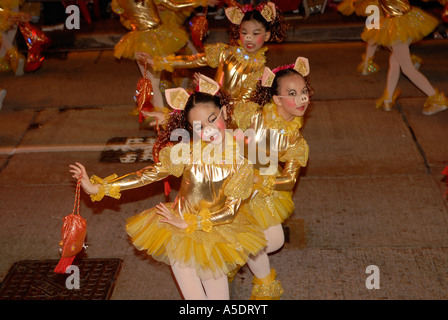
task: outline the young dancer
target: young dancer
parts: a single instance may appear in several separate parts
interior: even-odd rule
[[[424,75],[416,69],[412,61],[409,49],[410,44],[420,40],[433,31],[438,25],[438,20],[416,7],[411,6],[407,0],[378,0],[380,11],[380,25],[379,29],[365,29],[361,36],[363,40],[369,43],[373,43],[390,48],[391,52],[386,87],[383,95],[377,102],[377,108],[381,108],[386,111],[391,111],[400,92],[396,88],[401,71],[416,86],[428,96],[423,108],[423,114],[430,115],[448,109],[448,101],[444,94],[435,89]]]
[[[163,132],[159,137],[168,143],[173,140],[172,134],[184,135],[187,131],[200,138],[187,143],[181,142],[169,147],[163,148],[159,153],[159,163],[119,178],[110,177],[103,180],[94,176],[89,180],[85,168],[79,163],[70,166],[74,178],[81,179],[83,189],[95,200],[100,200],[105,194],[119,199],[121,191],[138,187],[163,179],[169,175],[182,176],[179,194],[173,204],[161,204],[128,219],[126,229],[136,247],[140,250],[144,250],[155,259],[169,264],[185,299],[229,299],[227,273],[239,264],[245,264],[250,254],[255,255],[263,249],[266,243],[262,230],[256,226],[247,214],[237,213],[242,201],[251,195],[253,183],[253,169],[237,152],[237,145],[231,136],[226,135],[225,129],[229,122],[232,109],[229,97],[222,92],[218,93],[219,85],[212,80],[201,76],[199,84],[199,92],[195,92],[190,95],[182,88],[165,90],[167,101],[174,110],[167,122],[168,131]]]
[[[250,257],[247,263],[254,275],[252,294],[252,299],[279,299],[283,292],[281,283],[275,280],[276,275],[275,270],[270,269],[268,254],[281,248],[284,243],[284,233],[281,225],[293,212],[292,190],[297,180],[300,168],[306,166],[309,152],[309,148],[300,131],[303,121],[303,117],[309,105],[311,90],[305,77],[310,72],[307,58],[298,57],[295,64],[276,68],[273,73],[267,67],[263,77],[263,84],[268,90],[263,93],[259,91],[255,96],[259,97],[258,104],[254,102],[249,102],[244,105],[244,114],[240,116],[241,129],[246,130],[247,136],[245,155],[254,166],[256,174],[255,195],[243,203],[243,208],[255,218],[257,225],[263,229],[268,243],[266,248],[256,256]],[[275,166],[274,172],[263,171],[268,167],[259,158],[251,159],[250,145],[256,145],[256,155],[264,154],[285,164],[283,168]],[[236,269],[229,276],[234,276]]]

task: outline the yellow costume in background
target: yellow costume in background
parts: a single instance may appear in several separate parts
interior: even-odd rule
[[[253,183],[253,168],[240,157],[227,164],[207,164],[207,160],[201,160],[201,152],[207,144],[199,140],[189,146],[188,164],[174,164],[170,158],[172,147],[163,148],[160,154],[160,162],[143,170],[117,178],[100,179],[94,176],[91,179],[93,183],[102,183],[99,193],[92,196],[92,200],[99,200],[106,194],[118,199],[120,191],[138,187],[161,180],[170,175],[182,177],[179,193],[173,204],[165,204],[177,215],[183,217],[189,226],[186,230],[177,228],[167,223],[160,222],[161,217],[154,207],[128,219],[126,229],[134,245],[140,250],[144,250],[155,259],[171,265],[177,262],[182,267],[194,267],[200,279],[217,278],[225,275],[239,264],[245,264],[250,254],[256,254],[266,246],[264,235],[260,228],[256,227],[249,215],[238,212],[242,201],[251,195]],[[231,136],[227,139],[226,154],[235,154],[237,147]]]
[[[361,35],[362,39],[367,42],[371,41],[379,45],[388,47],[398,42],[406,43],[409,41],[413,43],[422,39],[433,31],[439,24],[438,20],[417,7],[411,6],[408,0],[378,0],[380,11],[380,28],[365,29]]]
[[[18,11],[20,6],[23,4],[24,0],[0,0],[0,47],[2,52],[0,58],[0,72],[4,72],[13,71],[17,75],[22,75],[25,62],[26,58],[21,54],[17,50],[16,46],[14,46],[12,42],[9,44],[10,48],[6,47],[5,44],[2,44],[3,40],[3,34],[9,30],[14,30],[14,28],[17,28],[17,24],[11,21],[12,17],[19,18],[23,13]],[[15,34],[14,32],[13,39],[8,40],[10,41],[14,40]]]
[[[175,53],[187,44],[188,39],[188,35],[184,29],[180,27],[179,23],[182,15],[179,11],[179,17],[176,19],[169,19],[164,15],[172,15],[168,12],[162,14],[162,19],[156,4],[153,0],[138,1],[132,0],[112,0],[112,10],[116,13],[120,15],[120,21],[125,27],[131,31],[124,36],[116,45],[114,49],[114,55],[118,58],[125,57],[123,58],[134,59],[137,52],[145,52],[152,56],[163,56]],[[188,10],[199,5],[206,5],[206,1],[180,1],[160,0],[156,3],[167,7],[167,11],[175,10]]]
[[[301,168],[306,166],[309,154],[309,148],[300,131],[303,121],[302,117],[297,117],[292,121],[285,121],[277,112],[277,107],[273,101],[260,108],[256,103],[250,102],[244,105],[243,112],[235,113],[234,117],[238,124],[238,127],[244,130],[249,129],[254,129],[255,141],[249,142],[257,145],[257,154],[259,151],[266,154],[268,159],[275,151],[277,155],[278,161],[284,163],[283,170],[279,165],[279,169],[274,175],[260,175],[261,182],[253,186],[258,191],[252,199],[243,203],[248,206],[248,211],[253,215],[258,225],[264,229],[284,222],[292,213],[294,209],[294,204],[292,198],[292,191]],[[268,168],[269,164],[262,165],[257,160],[254,164],[254,169],[258,174],[263,167]]]

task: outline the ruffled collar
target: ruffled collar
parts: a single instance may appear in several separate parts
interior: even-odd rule
[[[265,120],[267,126],[271,129],[275,129],[280,130],[281,133],[291,133],[295,132],[301,128],[303,124],[303,117],[296,117],[291,121],[287,121],[282,117],[278,113],[277,109],[277,105],[272,101],[264,106],[262,110],[263,116]]]
[[[247,63],[248,62],[252,63],[265,64],[266,62],[265,52],[269,49],[268,48],[267,46],[263,47],[255,52],[251,53],[247,52],[242,45],[241,40],[238,40],[238,46],[234,46],[234,54],[238,61]]]

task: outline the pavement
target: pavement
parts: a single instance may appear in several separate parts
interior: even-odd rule
[[[302,172],[294,192],[295,212],[286,223],[287,241],[281,250],[271,255],[271,261],[285,290],[282,300],[408,300],[447,299],[448,277],[448,200],[443,198],[447,186],[441,172],[448,164],[448,111],[425,117],[421,112],[426,97],[404,77],[400,77],[399,86],[403,92],[398,102],[398,109],[388,112],[375,109],[375,101],[384,91],[389,51],[380,48],[374,59],[380,66],[380,72],[367,76],[359,75],[355,70],[365,46],[358,39],[327,41],[291,41],[270,45],[267,53],[268,65],[272,67],[293,62],[298,55],[310,58],[311,80],[315,93],[302,131],[310,147],[309,164]],[[145,162],[116,163],[99,161],[110,139],[117,137],[147,137],[153,135],[152,131],[139,126],[137,118],[128,114],[134,106],[132,98],[140,74],[134,62],[114,59],[111,48],[90,48],[86,50],[70,50],[61,55],[48,55],[41,70],[18,77],[8,74],[0,74],[0,85],[8,90],[0,116],[0,281],[5,278],[14,262],[25,260],[58,259],[61,219],[72,211],[75,184],[68,171],[68,165],[76,161],[84,163],[89,173],[104,177],[114,173],[122,175],[145,167]],[[133,247],[124,230],[125,219],[165,200],[162,182],[124,193],[120,200],[108,199],[94,203],[83,193],[80,212],[88,222],[87,258],[121,258],[123,262],[111,300],[182,300],[168,266],[153,260]],[[426,40],[412,46],[412,51],[423,59],[422,71],[438,89],[448,94],[447,40]],[[232,300],[247,300],[250,296],[252,276],[246,265],[230,286]],[[372,265],[378,267],[379,289],[368,289],[366,268]],[[204,67],[203,73],[213,74],[213,70]],[[174,194],[178,185],[173,183]]]

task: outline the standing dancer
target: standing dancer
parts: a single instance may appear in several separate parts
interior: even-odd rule
[[[379,29],[365,29],[361,36],[363,40],[369,43],[373,43],[390,48],[391,52],[386,87],[383,95],[377,102],[376,106],[386,111],[391,111],[400,92],[396,89],[400,74],[400,70],[416,86],[427,95],[422,114],[429,115],[448,109],[448,101],[444,94],[435,89],[424,75],[416,69],[412,61],[409,49],[410,44],[422,39],[436,28],[438,24],[438,20],[416,7],[411,6],[407,0],[378,0],[381,12],[380,16]]]
[[[367,18],[372,12],[367,10],[368,7],[372,5],[378,7],[380,6],[378,0],[343,0],[337,7],[338,11],[344,15],[350,15],[354,13],[359,16]],[[357,71],[363,75],[367,75],[375,73],[379,71],[379,67],[374,61],[374,56],[379,46],[373,41],[366,42],[366,48],[365,52],[362,56],[362,62],[357,66]],[[422,63],[422,59],[412,53],[411,58],[413,63],[417,70],[419,69]]]
[[[300,168],[306,166],[309,152],[309,148],[300,131],[303,121],[303,117],[308,107],[311,91],[306,77],[309,73],[309,64],[307,58],[299,57],[294,64],[276,68],[273,73],[267,67],[262,80],[264,88],[260,87],[254,96],[258,97],[257,103],[249,102],[244,105],[245,112],[240,118],[240,129],[246,130],[247,137],[245,152],[245,156],[254,166],[256,175],[255,194],[250,200],[246,200],[242,207],[242,212],[249,213],[256,220],[256,224],[263,229],[268,243],[264,251],[255,256],[251,256],[247,263],[254,276],[251,299],[259,300],[270,299],[279,299],[283,292],[281,284],[276,278],[275,270],[271,269],[268,254],[280,249],[284,243],[284,232],[281,224],[293,213],[294,205],[292,198],[292,190],[297,180]],[[260,158],[250,159],[255,155],[265,155],[270,159],[277,159],[284,164],[283,169],[279,166],[268,168],[268,164]],[[250,150],[251,146],[256,145],[256,152]],[[237,269],[230,274],[230,278],[236,274]]]

